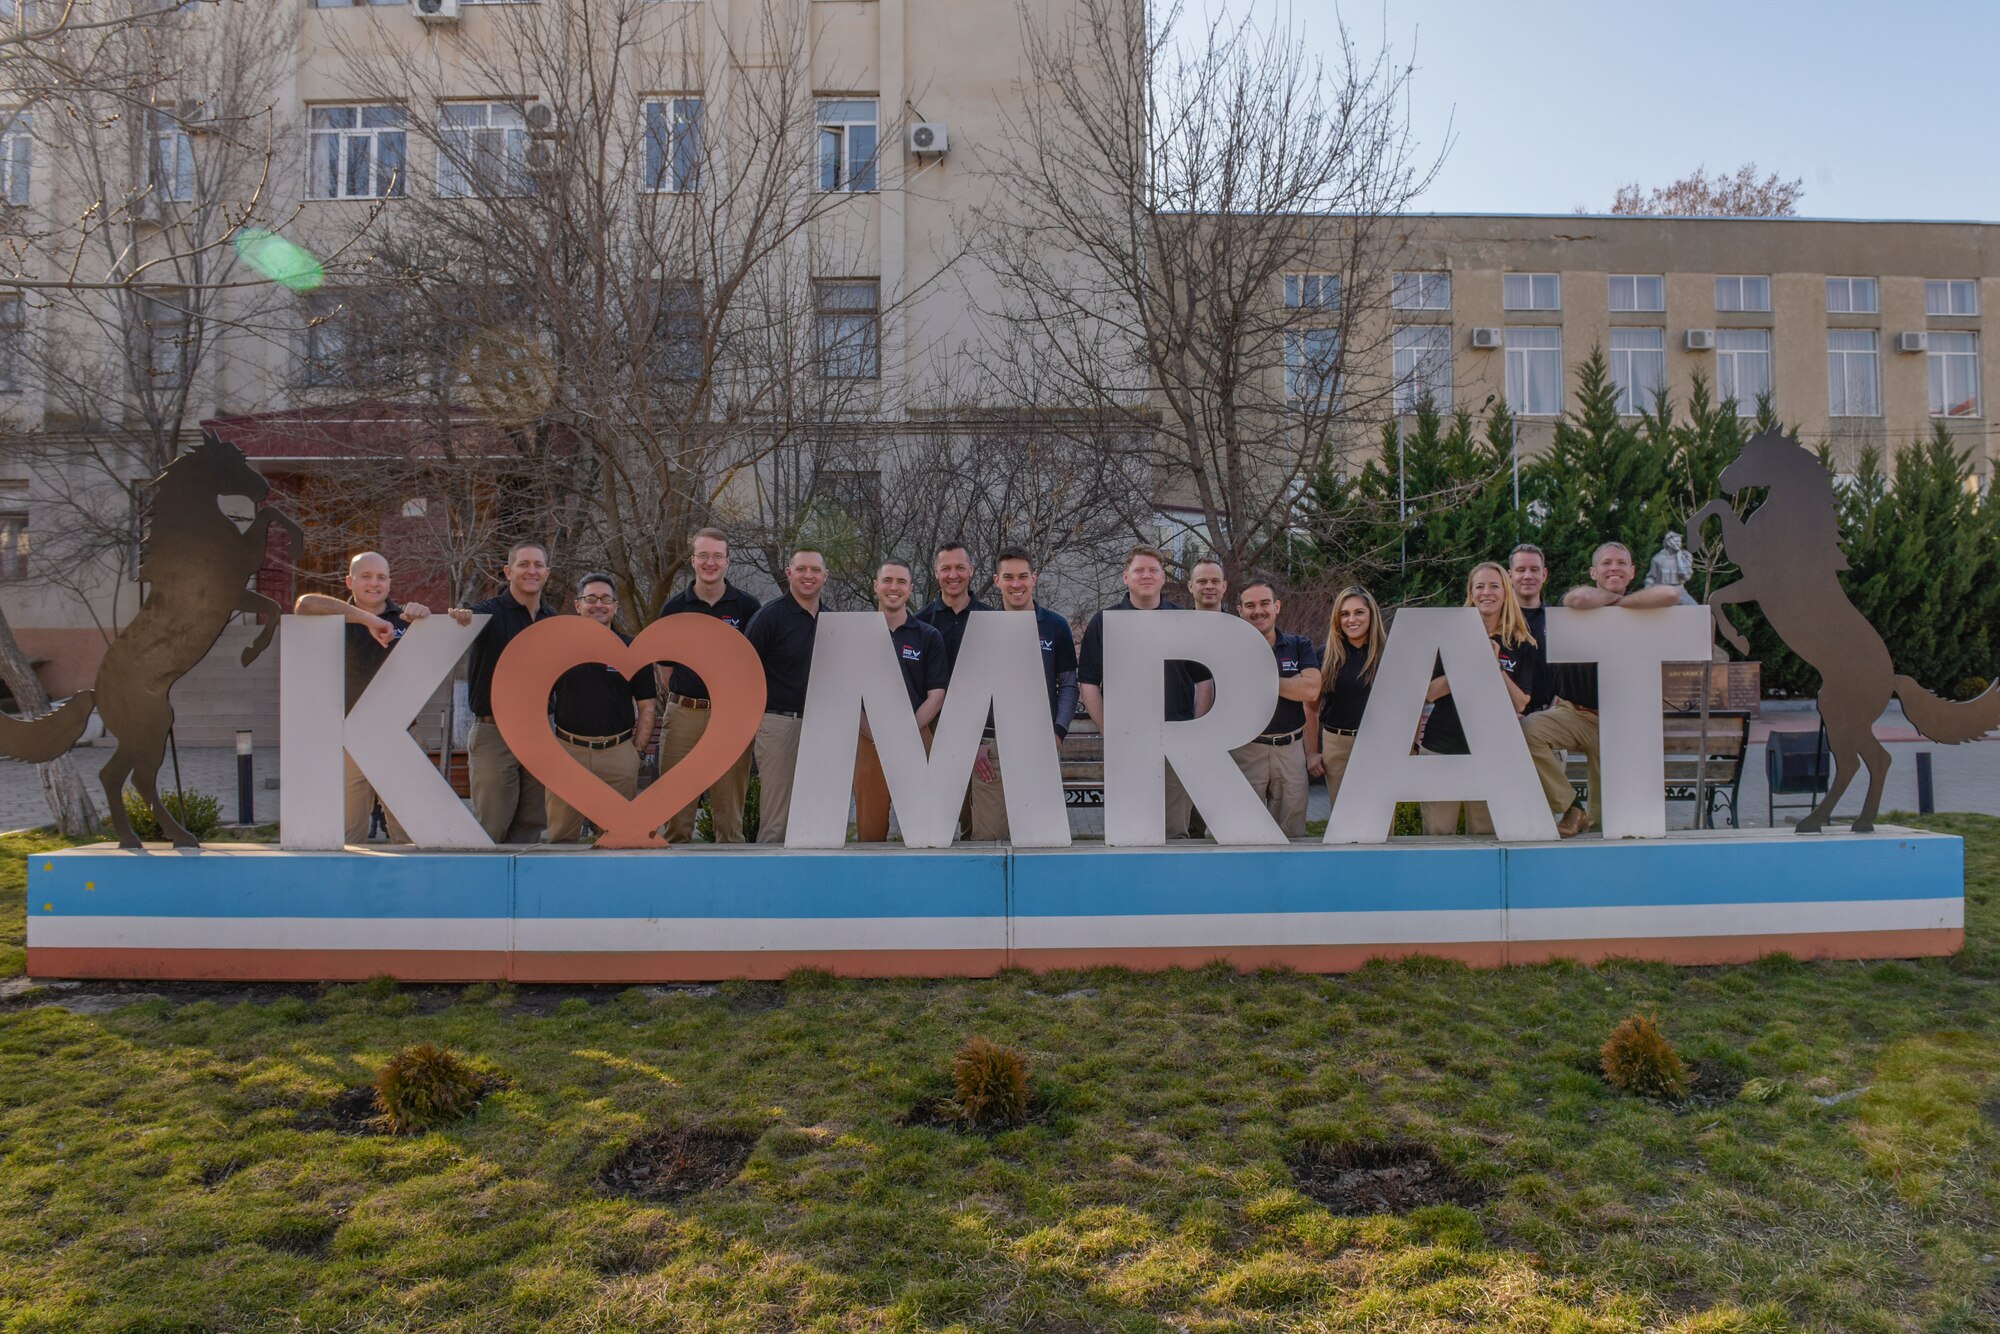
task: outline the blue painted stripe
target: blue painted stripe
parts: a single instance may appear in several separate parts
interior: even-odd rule
[[[709,853],[686,851],[591,852],[581,856],[533,852],[515,858],[519,918],[751,918],[1000,917],[1006,912],[1006,853],[992,850],[882,852],[860,849],[814,853],[749,848]]]
[[[88,916],[491,918],[511,915],[514,857],[433,853],[394,855],[263,851],[143,852],[80,850],[30,857],[30,916],[70,914]]]
[[[1963,894],[1963,842],[1956,837],[1852,838],[1837,834],[1756,841],[1661,840],[1643,843],[1596,843],[1510,848],[1505,851],[1507,906],[1517,909],[1611,907],[1689,904],[1826,902],[1936,898]]]
[[[1191,847],[1154,850],[1021,851],[1014,854],[1012,912],[1022,917],[1423,910],[1448,911],[1501,909],[1501,853],[1496,845],[1457,844],[1445,846],[1234,849]]]

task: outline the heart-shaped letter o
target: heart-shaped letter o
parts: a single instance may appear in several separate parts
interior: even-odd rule
[[[741,632],[710,616],[686,612],[658,620],[626,646],[611,630],[585,617],[564,615],[539,621],[510,641],[497,663],[492,686],[493,718],[518,761],[602,831],[598,846],[612,849],[665,846],[657,829],[724,775],[754,740],[766,703],[766,683],[760,659]],[[602,662],[631,677],[655,662],[677,662],[695,671],[709,688],[713,708],[708,726],[693,751],[629,803],[571,757],[550,728],[547,703],[555,682],[569,667]]]

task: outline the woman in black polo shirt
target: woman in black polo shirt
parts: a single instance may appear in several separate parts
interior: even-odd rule
[[[1330,802],[1337,798],[1387,636],[1377,602],[1369,591],[1357,585],[1347,588],[1338,597],[1329,619],[1327,646],[1323,658],[1325,688],[1318,702],[1319,727],[1308,727],[1306,739],[1308,771],[1314,777],[1324,777]]]
[[[1517,715],[1527,708],[1538,672],[1543,670],[1543,650],[1530,632],[1505,569],[1496,563],[1483,561],[1470,572],[1465,605],[1479,611],[1510,699]],[[1429,754],[1468,754],[1469,749],[1449,683],[1440,666],[1435,667],[1427,698],[1435,703],[1422,731],[1421,750]],[[1425,834],[1455,834],[1463,806],[1467,834],[1490,834],[1494,830],[1485,802],[1425,802],[1421,804]]]

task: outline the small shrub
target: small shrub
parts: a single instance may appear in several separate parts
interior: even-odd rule
[[[961,1124],[971,1128],[997,1128],[1018,1126],[1025,1121],[1031,1099],[1025,1061],[1018,1052],[977,1036],[968,1040],[953,1057],[951,1072],[954,1091],[950,1110]]]
[[[196,839],[206,839],[217,831],[222,823],[220,799],[191,789],[185,792],[169,791],[161,793],[161,804]],[[163,837],[163,831],[152,810],[135,788],[127,787],[124,794],[126,811],[135,833],[144,841],[157,841]]]
[[[1418,802],[1400,802],[1396,804],[1392,825],[1392,835],[1397,836],[1414,836],[1423,834],[1421,806]]]
[[[1607,1039],[1601,1050],[1601,1067],[1608,1082],[1619,1091],[1666,1100],[1677,1100],[1687,1097],[1689,1080],[1687,1068],[1671,1043],[1662,1035],[1651,1017],[1634,1013],[1618,1025]]]
[[[396,1052],[378,1071],[374,1085],[380,1126],[393,1134],[414,1134],[461,1119],[476,1109],[483,1092],[483,1079],[461,1056],[428,1042]]]
[[[760,779],[754,773],[748,780],[744,812],[743,831],[745,842],[755,842],[760,825]],[[700,800],[695,823],[695,836],[697,840],[711,843],[715,842],[711,797],[705,794]]]
[[[1954,689],[1954,696],[1959,700],[1971,700],[1985,693],[1990,684],[1986,677],[1975,675],[1969,675],[1960,679]]]

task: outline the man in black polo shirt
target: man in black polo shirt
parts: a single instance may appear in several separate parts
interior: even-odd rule
[[[1238,604],[1239,615],[1262,634],[1272,647],[1279,673],[1279,698],[1272,718],[1261,736],[1231,751],[1232,757],[1288,838],[1304,838],[1309,785],[1304,744],[1305,702],[1319,698],[1322,682],[1320,654],[1309,637],[1287,634],[1276,627],[1282,604],[1271,582],[1255,577],[1242,586]]]
[[[473,642],[468,659],[468,695],[474,719],[467,753],[474,817],[496,843],[523,843],[536,841],[545,825],[546,791],[542,783],[522,767],[492,719],[492,677],[500,655],[511,639],[535,622],[556,614],[542,605],[541,594],[548,577],[546,550],[539,542],[521,542],[510,548],[503,572],[508,587],[499,596],[449,612],[459,624],[467,624],[475,613],[490,616]]]
[[[1164,556],[1158,549],[1140,544],[1127,554],[1123,576],[1128,595],[1109,610],[1180,611],[1178,605],[1161,598],[1165,582]],[[1165,662],[1165,721],[1188,721],[1204,713],[1213,702],[1214,686],[1208,668],[1182,659]],[[1101,729],[1103,725],[1103,611],[1088,622],[1079,655],[1078,678],[1081,702]],[[1165,766],[1166,837],[1187,838],[1192,802],[1170,763]]]
[[[1530,631],[1546,658],[1547,641],[1546,626],[1547,610],[1541,599],[1549,574],[1543,549],[1524,542],[1513,549],[1509,556],[1508,576]],[[1533,674],[1529,705],[1523,717],[1547,708],[1554,701],[1557,672],[1550,670]]]
[[[602,663],[584,663],[570,668],[557,679],[550,695],[554,732],[573,759],[628,801],[637,796],[640,759],[650,741],[656,706],[654,673],[649,667],[628,680],[618,668]],[[579,586],[575,609],[583,616],[609,628],[627,645],[631,639],[613,626],[618,603],[614,578],[607,573],[586,574]],[[547,794],[548,843],[576,842],[581,836],[584,822],[582,814],[552,791]]]
[[[411,623],[430,615],[428,608],[416,602],[399,606],[390,600],[391,574],[387,558],[371,550],[352,557],[345,583],[351,594],[345,601],[317,593],[304,594],[296,601],[295,613],[311,615],[342,615],[345,619],[345,700],[350,711]],[[351,844],[366,843],[377,797],[371,785],[351,758],[344,757],[346,841]],[[389,841],[401,844],[411,841],[394,814],[384,808]]]
[[[756,598],[726,582],[729,554],[727,535],[715,528],[703,528],[694,535],[691,548],[694,582],[661,606],[660,618],[686,613],[713,616],[741,633],[761,606]],[[708,727],[711,697],[703,680],[687,666],[675,663],[668,681],[658,763],[662,774],[693,751]],[[708,788],[714,842],[743,843],[743,817],[751,760],[748,748],[733,766]],[[668,819],[665,833],[670,844],[692,841],[699,798]]]
[[[944,639],[948,669],[955,669],[967,622],[972,613],[992,610],[989,606],[973,596],[971,591],[977,581],[969,550],[962,540],[952,539],[941,544],[935,553],[933,572],[940,596],[913,614],[914,618],[935,628]],[[972,795],[969,789],[959,815],[958,838],[972,838]]]
[[[752,618],[744,634],[763,662],[767,691],[766,711],[752,745],[760,782],[758,843],[784,843],[797,761],[803,709],[809,678],[826,567],[822,553],[806,547],[792,553],[786,569],[787,592],[762,606]]]
[[[931,724],[942,709],[949,678],[946,642],[940,631],[910,615],[906,607],[913,589],[912,572],[906,563],[891,560],[880,566],[874,583],[877,605],[885,620],[920,734],[928,751],[931,739]],[[856,838],[862,842],[882,842],[887,839],[891,806],[890,795],[865,711],[860,727],[855,770]]]
[[[1055,734],[1059,742],[1066,736],[1077,706],[1077,665],[1074,636],[1066,619],[1034,601],[1038,577],[1031,554],[1022,547],[1003,548],[996,561],[996,578],[1003,611],[1034,615]],[[1005,840],[1009,835],[1002,773],[991,715],[976,759],[970,793],[973,840]]]

